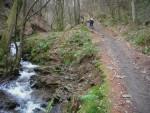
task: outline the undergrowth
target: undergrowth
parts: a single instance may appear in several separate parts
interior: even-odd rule
[[[89,57],[95,54],[96,50],[92,43],[90,38],[89,33],[83,26],[82,29],[78,30],[71,35],[70,38],[67,39],[62,45],[60,49],[60,54],[62,55],[60,55],[62,59],[64,64],[68,65],[69,64],[79,63],[83,58],[88,57]]]
[[[59,32],[54,32],[49,34],[48,35],[48,36],[37,35],[37,34],[27,39],[26,40],[25,47],[24,51],[26,55],[25,57],[29,59],[27,60],[29,60],[37,64],[43,64],[48,63],[46,62],[50,60],[49,57],[50,56],[49,52],[57,38],[63,33]]]
[[[121,30],[121,34],[125,36],[125,38],[139,49],[145,54],[146,54],[150,55],[150,28],[149,26],[145,26],[140,24],[139,25],[137,24],[133,24],[133,23],[129,21],[129,17],[125,16],[124,17],[124,18],[120,20],[117,18],[113,18],[110,16],[103,15],[99,17],[101,19],[99,20],[104,26],[108,27],[112,27],[116,29],[114,30],[120,31],[118,30],[122,27],[123,29],[123,33]],[[127,30],[125,28],[126,26]],[[119,29],[118,28],[119,26]]]
[[[106,93],[107,86],[108,85],[104,84],[101,86],[95,86],[88,91],[87,94],[80,97],[81,101],[82,105],[81,103],[81,108],[78,113],[108,113],[108,101],[106,95],[107,91]]]
[[[120,18],[115,16],[113,17],[110,15],[102,14],[97,17],[100,22],[105,26],[109,27],[110,26],[115,26],[121,24],[125,25],[129,23],[129,17],[126,15],[124,15],[124,18]]]
[[[150,28],[146,27],[141,26],[143,27],[135,26],[137,27],[133,29],[132,27],[129,32],[128,30],[125,34],[125,36],[126,36],[128,41],[129,41],[136,46],[141,47],[142,52],[146,54],[149,54],[150,56]]]
[[[80,113],[107,113],[107,104],[108,106],[107,98],[106,93],[107,95],[107,85],[105,84],[103,72],[102,73],[101,66],[98,60],[96,60],[95,61],[97,52],[96,48],[92,43],[90,35],[90,31],[84,26],[80,26],[76,27],[64,33],[57,32],[53,33],[51,33],[46,37],[42,37],[38,35],[36,35],[30,38],[26,39],[26,45],[25,52],[28,56],[30,61],[34,62],[37,64],[41,64],[49,66],[53,66],[54,70],[56,71],[57,75],[64,75],[60,73],[68,74],[70,73],[65,73],[63,68],[65,67],[69,68],[72,67],[77,75],[78,76],[86,76],[81,74],[87,74],[91,72],[94,80],[98,75],[101,80],[99,80],[97,84],[89,89],[86,94],[81,96],[80,98],[81,102],[81,106],[79,111],[77,112]],[[82,70],[81,66],[84,69],[86,69],[86,63],[89,66],[87,70],[88,72],[84,72],[85,70]],[[48,58],[53,57],[54,61],[54,64],[50,64],[51,60]],[[47,108],[48,111],[51,110],[51,102],[50,102]],[[88,76],[86,79],[90,79]],[[77,72],[79,71],[83,71],[83,72]],[[55,66],[57,66],[56,70]]]

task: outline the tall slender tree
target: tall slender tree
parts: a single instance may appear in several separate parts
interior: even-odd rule
[[[133,22],[135,22],[136,16],[135,4],[135,0],[131,0],[132,13],[132,18]]]
[[[75,25],[79,24],[80,22],[80,0],[74,0],[74,13]]]

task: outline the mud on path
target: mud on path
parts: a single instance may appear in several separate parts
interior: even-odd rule
[[[97,46],[101,54],[102,61],[103,63],[106,67],[109,74],[108,79],[110,83],[111,88],[110,95],[111,99],[110,100],[112,104],[112,113],[149,113],[150,111],[150,57],[144,55],[137,52],[125,41],[115,34],[115,35],[111,32],[102,27],[99,23],[95,23],[95,30],[93,34],[93,40],[94,42]]]

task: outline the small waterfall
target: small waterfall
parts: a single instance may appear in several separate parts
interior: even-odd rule
[[[20,42],[16,42],[16,45],[15,43],[11,43],[10,46],[10,50],[11,56],[15,56],[17,51],[16,50],[16,46],[18,46],[19,48]]]
[[[15,110],[17,113],[37,113],[37,109],[39,111],[45,111],[43,110],[45,109],[41,108],[42,100],[35,98],[37,97],[32,96],[33,91],[31,87],[30,80],[32,76],[36,76],[36,72],[33,70],[38,67],[37,65],[33,65],[33,64],[27,61],[23,61],[23,60],[19,63],[21,64],[21,68],[19,72],[20,76],[15,80],[0,85],[0,90],[6,92],[7,95],[13,97],[19,105]],[[16,48],[14,43],[12,43],[11,46],[11,54],[13,57],[16,53]],[[5,112],[1,110],[0,109],[0,113],[11,113],[9,112]]]

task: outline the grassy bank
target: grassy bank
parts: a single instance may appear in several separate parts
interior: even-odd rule
[[[97,52],[96,47],[92,44],[90,32],[85,26],[78,26],[70,30],[63,32],[57,32],[49,33],[45,35],[34,35],[31,37],[26,39],[25,50],[25,57],[29,60],[35,63],[45,67],[50,67],[43,71],[46,71],[47,75],[43,75],[43,77],[48,76],[49,79],[52,74],[53,76],[67,78],[65,81],[61,79],[60,82],[62,82],[61,86],[68,90],[62,90],[64,91],[62,92],[66,91],[67,94],[69,89],[70,91],[69,92],[73,92],[73,94],[71,93],[72,97],[70,98],[76,97],[78,98],[80,105],[80,107],[75,108],[74,105],[77,102],[69,101],[67,109],[64,113],[69,113],[78,110],[78,113],[108,113],[107,89],[107,87],[104,74],[101,68],[100,61],[100,60],[97,56]],[[73,77],[76,80],[72,81]],[[45,82],[44,83],[42,87],[44,86]],[[55,90],[59,90],[59,87],[58,89]],[[55,95],[57,94],[52,94]]]

